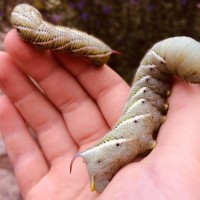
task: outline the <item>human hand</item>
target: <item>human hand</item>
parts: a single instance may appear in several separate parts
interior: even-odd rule
[[[200,151],[200,126],[198,122],[200,116],[199,109],[200,89],[198,85],[187,84],[179,81],[174,82],[172,94],[169,100],[170,106],[166,121],[160,129],[155,149],[143,160],[129,164],[119,171],[102,194],[92,193],[90,190],[89,181],[85,165],[79,157],[73,165],[72,175],[68,172],[71,160],[75,153],[89,147],[106,133],[107,133],[119,118],[128,95],[129,89],[128,85],[114,72],[109,67],[95,68],[86,60],[65,54],[46,51],[38,51],[30,45],[21,41],[15,31],[10,31],[5,40],[6,53],[0,53],[0,86],[6,95],[0,97],[0,129],[20,187],[22,194],[26,200],[33,200],[96,199],[146,199],[200,199],[200,163],[199,159]],[[41,92],[26,76],[32,77],[45,92]],[[32,136],[27,128],[27,124],[35,131],[37,142]]]

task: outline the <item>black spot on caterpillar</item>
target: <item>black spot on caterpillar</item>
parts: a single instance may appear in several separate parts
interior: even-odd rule
[[[113,50],[108,46],[100,40],[92,36],[78,30],[67,28],[69,27],[57,26],[52,24],[48,22],[43,20],[42,16],[38,10],[31,6],[27,4],[20,4],[14,8],[11,14],[11,21],[12,25],[16,28],[18,33],[24,41],[30,42],[40,48],[45,50],[48,49],[60,51],[66,51],[73,54],[77,56],[82,56],[88,58],[93,61],[96,66],[101,66],[107,62],[109,58],[112,53],[120,53]]]
[[[72,160],[70,167],[71,172],[73,162],[77,156],[82,156],[86,164],[91,184],[92,191],[102,192],[106,187],[120,168],[131,162],[136,156],[154,148],[157,142],[153,139],[152,134],[159,130],[160,125],[165,121],[165,115],[167,108],[166,99],[170,92],[170,79],[171,75],[176,75],[182,79],[194,83],[200,83],[200,59],[199,55],[200,43],[188,37],[174,37],[162,41],[155,44],[147,53],[142,60],[136,73],[127,103],[123,114],[111,131],[107,134],[94,146],[82,152],[77,153]],[[66,50],[72,53],[90,58],[98,67],[108,61],[110,54],[114,52],[106,45],[99,40],[82,32],[63,27],[53,25],[43,20],[40,13],[34,8],[25,4],[16,7],[12,12],[11,21],[13,25],[17,29],[23,40],[28,41],[44,49],[61,50]]]
[[[131,162],[136,156],[154,148],[156,142],[153,138],[153,133],[158,132],[159,128],[166,118],[165,116],[168,105],[166,103],[166,99],[170,92],[170,83],[171,75],[176,75],[187,82],[196,83],[200,83],[200,56],[199,58],[200,43],[191,38],[187,37],[173,37],[157,43],[149,50],[142,60],[138,69],[135,75],[129,97],[124,110],[123,114],[111,131],[107,134],[94,146],[82,152],[79,152],[72,160],[70,170],[71,170],[74,159],[79,156],[83,157],[86,164],[91,184],[91,190],[93,191],[102,192],[112,179],[119,169]]]

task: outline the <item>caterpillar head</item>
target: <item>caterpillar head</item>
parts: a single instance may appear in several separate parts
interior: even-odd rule
[[[24,40],[31,41],[32,33],[32,32],[36,27],[40,25],[43,19],[42,20],[42,16],[38,10],[31,6],[27,4],[20,4],[14,8],[11,14],[11,18],[10,19],[11,23],[16,29],[18,33],[23,39]]]

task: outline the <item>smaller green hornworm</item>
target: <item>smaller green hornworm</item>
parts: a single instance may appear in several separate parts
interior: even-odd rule
[[[82,56],[88,58],[93,61],[96,66],[101,66],[107,62],[109,58],[112,53],[120,53],[113,50],[108,46],[100,40],[79,30],[73,29],[66,27],[54,25],[44,20],[43,20],[42,16],[38,10],[31,6],[27,4],[20,4],[14,8],[11,14],[11,22],[13,26],[17,29],[18,33],[24,41],[27,41],[32,43],[38,47],[42,49],[48,49],[60,51],[66,51],[73,54],[77,56]]]

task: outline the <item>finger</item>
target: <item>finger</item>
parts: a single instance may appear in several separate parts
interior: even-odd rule
[[[98,104],[99,107],[110,127],[111,127],[115,124],[122,112],[130,89],[128,85],[119,75],[106,65],[102,66],[101,68],[97,68],[91,65],[87,60],[79,59],[75,57],[70,55],[66,55],[58,53],[54,53],[58,59],[78,80],[82,84],[85,89],[95,100]]]
[[[192,170],[190,166],[196,166],[200,167],[199,157],[200,151],[200,127],[199,123],[200,113],[200,106],[199,102],[200,98],[200,89],[199,85],[188,84],[180,81],[176,81],[173,87],[172,93],[169,99],[169,110],[167,114],[167,120],[162,126],[159,132],[157,145],[152,156],[154,156],[159,164],[157,165],[170,165],[170,168],[183,167],[187,170],[188,169]],[[177,162],[179,163],[177,166]]]
[[[56,59],[51,56],[50,52],[38,51],[34,48],[21,41],[19,37],[17,36],[16,31],[11,31],[7,36],[5,41],[5,45],[8,52],[20,68],[21,69],[36,80],[57,108],[62,112],[69,131],[71,133],[74,140],[79,145],[87,143],[91,141],[96,140],[103,136],[109,129],[105,120],[98,108],[94,102],[87,93],[72,75],[58,63]],[[15,45],[12,44],[15,40]]]
[[[146,184],[148,189],[156,190],[159,185],[159,195],[161,194],[162,188],[164,193],[171,197],[171,194],[180,194],[180,190],[184,192],[185,188],[191,188],[188,191],[189,196],[199,190],[199,181],[198,177],[200,176],[200,161],[199,157],[200,153],[200,126],[199,122],[200,116],[200,89],[199,85],[193,85],[180,81],[176,81],[173,86],[171,95],[168,100],[169,104],[169,109],[167,115],[167,119],[161,127],[158,134],[156,146],[148,156],[140,162],[134,162],[121,169],[111,182],[111,186],[115,186],[111,189],[118,191],[119,189],[123,190],[127,190],[127,185],[123,183],[123,181],[141,187],[141,184]],[[122,185],[118,184],[122,180]]]
[[[199,113],[200,107],[199,103],[200,97],[200,89],[199,85],[189,84],[180,81],[176,81],[173,87],[172,94],[169,99],[169,110],[167,114],[167,121],[163,124],[161,132],[158,137],[159,141],[165,145],[173,144],[177,146],[175,147],[181,146],[186,144],[190,145],[194,145],[199,139],[200,142],[200,136],[199,134],[200,128],[198,120],[200,116],[200,111]],[[176,134],[173,133],[176,132]]]
[[[14,168],[15,174],[23,196],[25,196],[28,191],[37,183],[42,179],[42,178],[49,170],[46,162],[40,150],[28,131],[26,126],[23,120],[20,115],[10,101],[4,96],[0,96],[0,130],[2,134],[6,148],[8,154]]]
[[[0,87],[4,92],[12,101],[23,117],[26,121],[33,129],[36,133],[41,146],[48,161],[52,163],[57,159],[65,155],[72,156],[77,150],[77,148],[68,132],[67,131],[66,126],[60,114],[45,97],[45,96],[41,94],[39,90],[36,89],[30,81],[16,66],[11,60],[11,59],[7,53],[1,53],[0,56],[1,63],[0,64]]]

